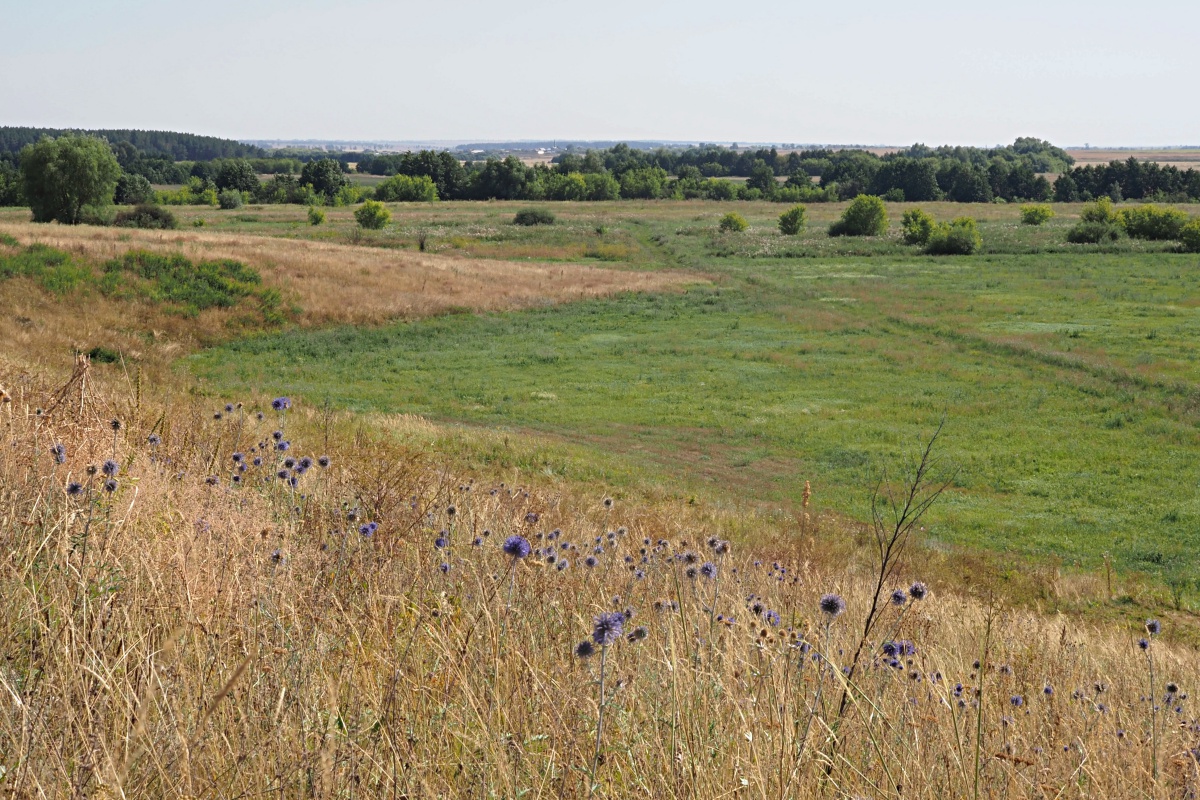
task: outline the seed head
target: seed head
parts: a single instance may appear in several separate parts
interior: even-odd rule
[[[81,484],[77,482],[69,482],[66,487],[66,492],[68,495],[73,497],[78,496],[83,493],[83,488]]]
[[[587,659],[594,655],[595,651],[595,648],[591,640],[584,639],[575,648],[575,655],[581,659]]]

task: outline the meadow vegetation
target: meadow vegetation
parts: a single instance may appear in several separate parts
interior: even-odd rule
[[[515,225],[513,204],[392,204],[389,224],[366,232],[349,206],[179,207],[177,230],[29,224],[26,212],[0,212],[0,370],[0,420],[9,446],[0,462],[0,518],[8,557],[0,570],[0,683],[10,712],[0,716],[0,783],[17,796],[197,797],[235,794],[562,797],[1189,797],[1200,789],[1194,520],[1200,512],[1179,487],[1197,481],[1196,261],[1174,241],[1125,234],[1109,245],[1069,243],[1073,225],[1158,226],[1172,214],[1064,204],[1042,225],[1025,225],[1017,207],[859,201],[809,207],[789,233],[773,203],[562,202],[552,225]],[[862,217],[875,235],[830,236],[829,225]],[[929,256],[933,242],[969,241],[973,255]]]

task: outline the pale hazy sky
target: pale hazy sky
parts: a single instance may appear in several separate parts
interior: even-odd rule
[[[0,0],[0,124],[60,127],[168,129],[237,138],[444,139],[642,139],[905,144],[915,141],[988,145],[1031,134],[1065,144],[1140,145],[1200,144],[1200,0],[1131,3],[1112,0],[1011,0],[1001,3],[937,0],[829,2],[607,0],[603,2],[440,0],[422,3],[357,0],[209,0],[186,3],[156,0]]]

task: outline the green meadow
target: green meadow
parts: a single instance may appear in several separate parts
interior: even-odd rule
[[[830,239],[822,230],[837,208],[809,209],[817,218],[801,238],[782,237],[772,228],[778,205],[740,204],[753,228],[742,234],[717,234],[715,222],[728,204],[699,203],[556,205],[557,225],[527,229],[509,225],[514,204],[398,206],[395,225],[367,243],[410,248],[412,231],[426,231],[430,250],[479,257],[541,259],[695,271],[698,283],[683,293],[625,296],[496,315],[459,314],[378,328],[280,332],[241,340],[193,356],[188,363],[212,391],[232,396],[245,391],[287,393],[349,409],[415,413],[439,420],[545,434],[675,480],[681,489],[748,503],[799,504],[805,481],[811,481],[816,506],[864,519],[870,490],[884,470],[896,471],[945,418],[939,458],[953,472],[952,487],[928,520],[930,542],[1052,560],[1092,570],[1109,553],[1119,570],[1152,574],[1184,587],[1200,562],[1200,364],[1200,257],[1172,252],[1172,245],[1124,240],[1104,251],[1064,243],[1071,211],[1039,229],[1018,225],[1016,208],[931,206],[939,218],[980,213],[985,253],[971,257],[931,258],[903,245],[896,234],[872,240]],[[335,221],[321,236],[351,235]],[[248,211],[237,224],[259,228]]]

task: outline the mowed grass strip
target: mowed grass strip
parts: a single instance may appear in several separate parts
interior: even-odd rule
[[[1187,306],[1193,280],[1182,257],[1162,254],[1137,256],[1044,256],[815,262],[728,261],[726,284],[675,295],[632,295],[517,313],[442,318],[373,330],[341,329],[255,338],[195,356],[191,367],[220,392],[284,391],[350,408],[419,413],[435,418],[549,431],[747,499],[797,502],[805,480],[811,480],[820,505],[862,517],[873,476],[910,452],[946,415],[948,422],[942,458],[959,466],[958,480],[929,522],[934,540],[1096,566],[1109,551],[1121,568],[1177,578],[1200,564],[1200,507],[1195,492],[1200,476],[1195,394],[1195,310]]]

